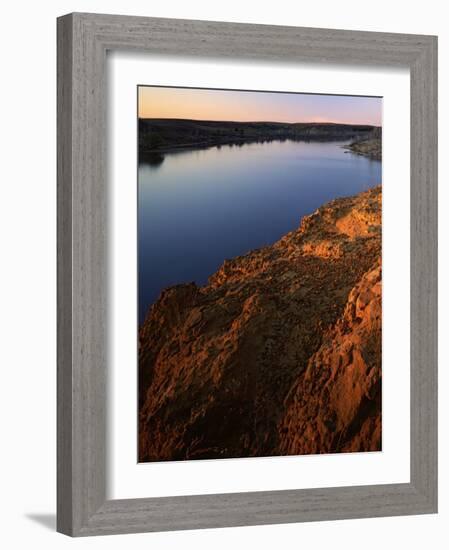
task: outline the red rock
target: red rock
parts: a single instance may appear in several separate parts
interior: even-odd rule
[[[302,220],[299,229],[287,234],[275,244],[225,262],[204,287],[199,288],[194,284],[176,286],[164,291],[149,312],[139,334],[139,461],[235,457],[381,450],[381,187],[353,197],[333,201]]]

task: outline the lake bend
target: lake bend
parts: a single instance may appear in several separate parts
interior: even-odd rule
[[[311,213],[325,203],[336,198],[353,195],[381,183],[381,162],[347,151],[343,147],[349,141],[293,141],[288,140],[234,145],[225,145],[202,149],[187,149],[161,155],[151,160],[142,156],[138,169],[138,234],[139,324],[143,322],[148,309],[157,299],[163,289],[170,286],[194,281],[200,287],[221,266],[224,260],[245,254],[254,249],[272,244],[299,225],[302,217]]]

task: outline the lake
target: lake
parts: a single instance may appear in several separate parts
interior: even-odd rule
[[[244,254],[255,248],[271,244],[290,231],[297,228],[303,216],[311,213],[324,203],[336,198],[351,195],[381,183],[381,163],[346,151],[342,148],[343,142],[304,142],[282,141],[217,147],[199,150],[187,150],[167,154],[157,162],[139,162],[138,175],[139,323],[143,321],[148,308],[158,297],[163,288],[176,284],[194,281],[199,285],[205,284],[209,276],[218,269],[225,259]]]

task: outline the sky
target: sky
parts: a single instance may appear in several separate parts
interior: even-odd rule
[[[369,97],[288,93],[256,92],[204,89],[139,86],[138,90],[139,118],[181,118],[201,120],[264,121],[289,122],[326,122],[358,124],[382,125],[382,99],[378,97]]]

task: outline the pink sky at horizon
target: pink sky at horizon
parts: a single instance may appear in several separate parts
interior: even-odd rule
[[[253,121],[292,122],[326,122],[382,126],[382,97],[371,97],[293,93],[224,90],[143,86],[138,86],[138,118],[172,118],[206,120],[225,120],[247,122]]]

